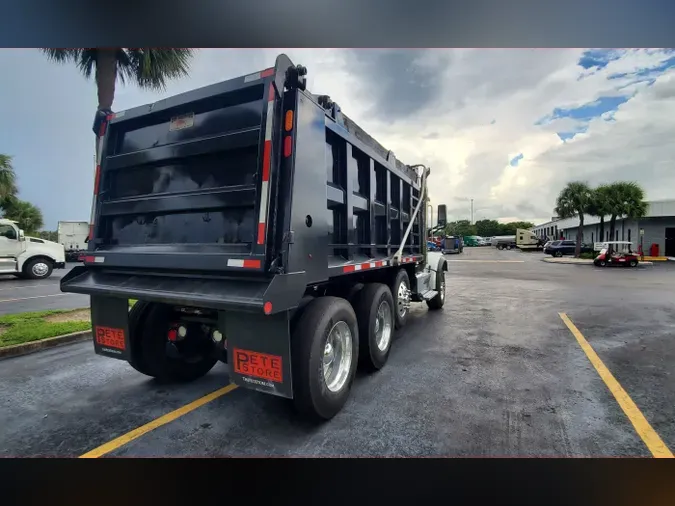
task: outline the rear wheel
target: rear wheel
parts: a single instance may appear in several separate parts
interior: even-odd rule
[[[315,299],[306,306],[294,326],[291,339],[294,401],[296,408],[304,414],[312,418],[328,420],[337,414],[347,401],[356,370],[359,348],[359,334],[356,316],[351,305],[344,299],[326,296]]]
[[[410,303],[410,283],[408,275],[405,269],[401,268],[397,273],[392,284],[390,286],[391,293],[394,299],[395,314],[394,315],[395,328],[398,329],[402,328],[406,323],[408,318]]]
[[[445,273],[442,269],[436,273],[436,287],[437,295],[432,299],[427,301],[428,308],[431,310],[436,310],[440,309],[444,306],[445,296]]]
[[[154,303],[144,303],[139,301],[133,307],[129,317],[130,329],[130,336],[136,340],[135,344],[138,349],[130,363],[137,371],[164,381],[190,382],[201,377],[210,371],[218,360],[212,352],[213,346],[207,333],[202,334],[197,331],[189,332],[183,341],[170,342],[168,338],[172,313],[170,306]]]
[[[638,264],[637,260],[631,260],[629,264],[631,268],[632,267],[637,267]]]
[[[499,244],[497,246],[498,251],[499,250],[503,250],[503,245]]]
[[[555,257],[558,257],[559,258],[563,256],[563,252],[561,251],[557,251],[553,253],[554,258]]]
[[[376,282],[365,286],[359,293],[354,306],[359,328],[359,340],[360,344],[359,361],[366,368],[372,370],[379,370],[384,366],[388,358],[391,346],[395,324],[394,323],[395,313],[393,297],[388,286]]]

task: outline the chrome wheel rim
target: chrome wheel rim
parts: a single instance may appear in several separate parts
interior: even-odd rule
[[[401,318],[405,317],[409,306],[410,296],[406,281],[402,281],[399,285],[397,295],[397,299],[398,313]]]
[[[392,309],[387,301],[382,301],[378,308],[375,323],[375,329],[376,345],[380,351],[385,351],[389,346],[392,334]]]
[[[49,268],[47,264],[43,262],[38,262],[32,267],[32,271],[34,275],[41,277],[47,274]]]
[[[322,364],[324,379],[326,386],[331,392],[338,392],[344,387],[350,372],[352,360],[352,334],[347,324],[343,321],[339,321],[331,328],[324,349],[323,362]]]

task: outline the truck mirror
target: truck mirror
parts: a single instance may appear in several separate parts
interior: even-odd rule
[[[446,226],[447,224],[446,207],[446,205],[440,205],[438,206],[437,215],[437,224],[440,226]]]
[[[24,240],[25,238],[24,230],[23,229],[19,229],[19,240]]]

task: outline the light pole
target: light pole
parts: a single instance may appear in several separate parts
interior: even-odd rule
[[[472,197],[471,202],[471,209],[470,224],[473,225],[474,219],[473,220],[474,216],[473,215],[474,211],[473,204],[474,200]]]

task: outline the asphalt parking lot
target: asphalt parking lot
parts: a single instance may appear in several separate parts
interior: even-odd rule
[[[75,263],[68,263],[65,269],[54,270],[51,276],[44,280],[28,280],[18,279],[10,275],[0,275],[0,315],[27,312],[60,309],[75,309],[89,306],[89,297],[85,295],[61,293],[59,286],[59,280],[77,264]]]
[[[417,305],[407,326],[398,333],[387,366],[377,374],[357,376],[349,403],[332,421],[316,426],[300,420],[287,401],[238,388],[218,391],[228,384],[226,366],[219,364],[205,378],[188,385],[163,385],[141,375],[125,363],[94,356],[92,343],[78,343],[0,362],[0,456],[82,456],[138,456],[653,456],[654,436],[675,451],[675,341],[672,337],[675,329],[675,262],[629,269],[541,263],[541,254],[468,247],[462,255],[448,256],[447,301],[443,312],[428,312],[425,305]],[[597,355],[594,363],[581,345],[585,341]],[[616,385],[597,369],[599,361],[616,381]],[[563,313],[581,337],[576,336],[559,313]],[[623,406],[614,397],[618,384]],[[202,397],[218,390],[213,399]]]

